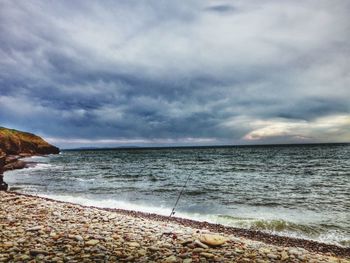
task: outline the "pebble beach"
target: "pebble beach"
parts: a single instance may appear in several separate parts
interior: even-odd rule
[[[195,262],[341,262],[350,262],[349,248],[340,248],[332,250],[332,246],[328,246],[328,252],[322,253],[318,252],[314,249],[306,249],[302,247],[278,245],[280,241],[268,243],[243,237],[226,230],[218,232],[218,226],[208,226],[204,224],[173,218],[159,217],[137,212],[95,208],[88,207],[10,192],[0,192],[0,262],[182,262],[186,263]],[[220,246],[209,242],[211,237],[219,240]]]

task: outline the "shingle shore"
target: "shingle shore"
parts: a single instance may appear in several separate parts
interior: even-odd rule
[[[0,262],[186,262],[283,262],[350,262],[350,258],[347,249],[337,255],[323,254],[309,251],[303,248],[273,245],[237,236],[226,230],[221,231],[219,226],[187,220],[175,219],[169,220],[165,217],[130,211],[103,209],[83,206],[9,192],[0,192]],[[198,241],[200,234],[214,232],[216,228],[218,234],[228,239],[224,245],[217,247],[209,247]]]

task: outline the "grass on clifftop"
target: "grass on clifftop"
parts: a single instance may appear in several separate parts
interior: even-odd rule
[[[4,152],[8,154],[31,153],[33,154],[38,153],[44,154],[47,153],[57,153],[58,149],[45,141],[40,137],[31,133],[19,131],[14,129],[4,128],[6,127],[0,127],[0,147]]]

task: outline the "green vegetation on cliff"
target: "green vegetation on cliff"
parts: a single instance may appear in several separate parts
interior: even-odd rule
[[[7,155],[30,154],[28,155],[43,154],[55,154],[59,153],[59,149],[56,147],[48,143],[40,137],[36,135],[29,133],[7,128],[0,127],[0,149]]]

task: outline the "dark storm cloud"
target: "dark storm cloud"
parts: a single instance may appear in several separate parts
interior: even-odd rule
[[[231,5],[226,4],[222,4],[220,5],[215,5],[207,7],[205,10],[213,12],[222,13],[231,13],[235,11],[235,8]]]
[[[233,2],[223,1],[187,1],[183,3],[158,1],[61,1],[57,2],[35,1],[1,1],[0,8],[0,124],[43,134],[61,146],[87,144],[202,144],[231,143],[291,141],[342,141],[350,139],[350,101],[349,18],[350,4],[346,1],[339,0],[331,3],[327,1],[306,1],[297,4],[293,1],[237,1]]]

